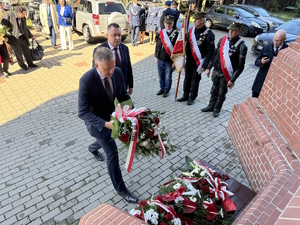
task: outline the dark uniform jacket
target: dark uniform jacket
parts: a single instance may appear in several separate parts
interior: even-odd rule
[[[260,68],[257,74],[254,82],[252,87],[252,91],[256,93],[260,93],[261,90],[265,79],[269,69],[272,62],[273,57],[277,55],[274,55],[274,44],[270,44],[265,46],[264,46],[255,62],[255,65],[259,67],[261,67]],[[262,58],[266,57],[267,54],[270,61],[262,65],[261,60]],[[283,45],[281,49],[280,50],[288,47],[289,46],[285,43],[283,43]]]
[[[160,37],[160,34],[158,34],[157,37],[157,41],[155,51],[155,56],[156,58],[161,60],[165,62],[172,62],[171,58],[169,56],[165,50]],[[170,34],[169,35],[167,31],[167,33],[173,46],[174,46],[178,36],[178,31],[172,29],[171,33],[171,34]],[[172,34],[171,38],[170,36],[170,35]]]
[[[244,41],[241,42],[237,47],[237,48],[234,47],[235,43],[240,39],[239,35],[238,37],[234,39],[229,42],[230,49],[229,54],[230,54],[230,58],[233,69],[233,74],[230,80],[233,84],[235,81],[239,76],[242,72],[244,68],[247,51],[247,47]],[[220,48],[222,40],[222,38],[221,38],[218,44],[215,52],[211,62],[209,64],[207,68],[207,69],[211,69],[213,65],[214,66],[214,70],[219,71],[217,72],[223,73],[222,71],[220,57]]]
[[[178,9],[174,9],[176,10],[173,10],[174,15],[175,19],[174,17],[175,21],[173,27],[173,29],[176,29],[177,25],[177,22],[180,16],[180,11],[179,13]]]
[[[214,43],[215,39],[215,36],[211,30],[210,29],[206,35],[203,34],[207,28],[205,25],[204,27],[203,27],[199,29],[195,28],[195,32],[196,40],[200,40],[199,39],[201,35],[202,40],[203,40],[201,45],[198,45],[202,58],[205,58],[204,62],[202,66],[203,69],[206,69],[214,54],[215,47]],[[189,32],[188,34],[186,50],[186,54],[187,60],[186,65],[188,66],[192,66],[197,67],[197,66],[192,54],[191,49],[189,38]]]
[[[164,29],[165,28],[164,23],[164,17],[168,15],[174,16],[174,10],[173,10],[170,8],[165,8],[167,9],[163,10],[163,12],[160,18],[160,23],[161,29]],[[174,24],[178,23],[177,22],[177,21],[175,18]]]

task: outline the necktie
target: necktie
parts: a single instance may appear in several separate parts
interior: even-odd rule
[[[48,15],[50,14],[50,10],[48,5],[47,7],[47,11]]]
[[[18,21],[19,27],[19,31],[23,36],[24,33],[22,21],[22,18],[19,18]]]
[[[119,48],[114,48],[115,57],[116,65],[117,67],[121,68],[121,63],[119,55],[117,49]]]
[[[277,49],[274,51],[274,55],[277,56],[279,49],[279,47],[274,47]]]
[[[105,88],[109,98],[112,103],[113,103],[113,95],[111,87],[107,77],[104,78],[105,84]]]

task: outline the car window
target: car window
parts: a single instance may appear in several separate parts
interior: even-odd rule
[[[244,17],[249,18],[253,18],[254,16],[254,15],[250,13],[243,9],[239,8],[236,9],[238,12],[239,13]]]
[[[92,13],[92,6],[91,2],[86,2],[88,3],[87,6],[87,11],[88,13]]]
[[[258,8],[256,9],[262,17],[269,17],[270,15],[267,11],[262,8]]]
[[[234,17],[238,14],[237,13],[234,9],[228,8],[227,7],[226,14],[227,15],[233,17]]]
[[[254,15],[258,15],[258,13],[254,10],[250,8],[242,8],[245,10],[250,13]]]
[[[215,13],[224,14],[225,10],[225,7],[216,7],[214,10]]]
[[[78,7],[78,11],[82,11],[87,12],[87,1],[85,0],[80,0],[79,6]]]
[[[275,30],[279,30],[283,29],[284,30],[288,33],[296,35],[300,32],[300,21],[298,20],[292,21],[294,20],[290,21],[289,21],[282,25],[276,28]]]
[[[117,3],[115,4],[114,2],[110,2],[108,3],[99,3],[99,14],[110,14],[114,12],[118,12],[122,14],[126,14],[126,12],[122,4]]]

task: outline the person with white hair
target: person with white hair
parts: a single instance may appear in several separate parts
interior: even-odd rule
[[[285,43],[286,37],[286,32],[283,30],[278,30],[275,34],[273,39],[273,43],[264,46],[254,64],[260,68],[257,74],[252,87],[252,97],[258,98],[264,82],[274,56],[277,56],[279,51],[288,47],[289,46]]]

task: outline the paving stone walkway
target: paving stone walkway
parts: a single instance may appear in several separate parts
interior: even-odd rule
[[[101,42],[91,45],[87,44],[83,41],[83,37],[73,33],[75,48],[72,52],[46,49],[45,56],[41,62],[37,62],[40,68],[30,69],[25,73],[21,71],[16,63],[9,70],[15,74],[9,78],[0,80],[0,161],[0,224],[6,225],[13,224],[78,224],[79,218],[105,201],[126,210],[133,208],[134,204],[127,204],[113,189],[107,171],[105,163],[95,161],[92,155],[88,152],[87,147],[93,140],[86,130],[84,123],[77,117],[77,92],[79,79],[91,66],[93,49]],[[130,175],[124,170],[125,152],[120,152],[120,163],[124,179],[129,190],[133,191],[140,199],[148,197],[157,191],[157,185],[170,179],[170,175],[179,175],[185,164],[184,157],[188,155],[195,158],[203,159],[227,173],[243,184],[249,186],[248,182],[234,148],[225,129],[228,122],[233,105],[246,100],[251,94],[251,86],[258,70],[252,65],[257,56],[250,51],[253,37],[244,38],[249,48],[245,70],[237,81],[235,86],[228,94],[219,118],[213,118],[211,113],[203,113],[199,110],[208,103],[212,81],[205,76],[202,77],[197,100],[194,105],[188,107],[185,103],[174,102],[174,97],[177,79],[177,73],[173,73],[173,83],[169,98],[156,96],[159,86],[156,65],[154,59],[154,46],[149,45],[147,40],[146,44],[133,48],[128,37],[125,41],[130,50],[134,76],[134,91],[132,98],[136,106],[145,106],[155,110],[167,111],[162,119],[162,123],[170,133],[174,142],[180,146],[181,150],[163,159],[155,158],[148,160],[144,159],[140,161],[135,160]],[[49,47],[50,41],[39,36],[38,39],[44,47]],[[217,40],[228,32],[214,30]],[[184,76],[181,76],[179,97],[181,97]]]

